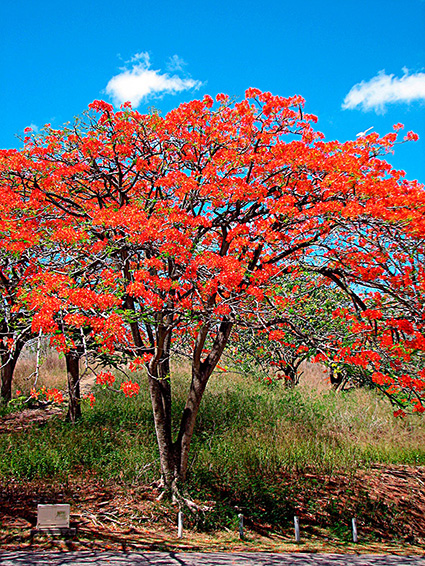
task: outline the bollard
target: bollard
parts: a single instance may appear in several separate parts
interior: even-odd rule
[[[352,518],[352,526],[353,542],[355,543],[359,542],[358,541],[357,529],[356,518]]]
[[[295,536],[295,540],[297,543],[300,542],[300,531],[299,522],[299,518],[298,516],[294,516],[294,520]]]
[[[184,512],[180,511],[178,513],[178,537],[179,539],[183,537],[183,513]]]
[[[243,526],[243,516],[242,514],[238,514],[239,522],[239,537],[242,541],[244,539]]]

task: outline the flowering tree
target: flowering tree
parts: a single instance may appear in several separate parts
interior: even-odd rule
[[[405,236],[415,230],[415,238],[423,237],[422,219],[425,201],[423,187],[407,180],[380,158],[394,147],[396,132],[380,138],[375,134],[347,143],[327,142],[310,126],[316,117],[303,114],[301,97],[282,98],[250,88],[243,101],[233,104],[223,95],[217,96],[216,107],[210,97],[184,104],[163,118],[157,114],[141,115],[126,105],[116,112],[106,102],[94,101],[86,115],[71,127],[27,137],[24,150],[1,152],[2,185],[10,192],[39,202],[57,218],[49,224],[49,239],[63,250],[34,275],[33,291],[22,299],[34,315],[33,326],[54,334],[65,350],[69,347],[60,320],[96,344],[98,355],[146,366],[159,450],[164,487],[178,497],[187,472],[189,452],[196,417],[205,388],[227,345],[233,328],[257,324],[268,301],[278,300],[274,282],[281,276],[297,275],[300,268],[338,286],[351,299],[356,317],[368,316],[363,332],[371,334],[380,322],[367,311],[368,296],[361,297],[356,285],[365,278],[369,284],[392,285],[391,275],[374,271],[361,240],[364,226],[375,250],[385,229],[396,229]],[[192,376],[176,439],[172,437],[172,392],[171,355],[183,347],[191,359]],[[422,408],[423,379],[400,383],[397,371],[385,376],[388,387],[408,388]],[[278,339],[283,314],[267,321]],[[412,332],[423,337],[423,314],[412,322]],[[389,251],[382,261],[391,261],[397,249]],[[46,282],[41,300],[39,280]],[[134,392],[130,381],[126,389]],[[360,227],[353,236],[353,226]]]
[[[1,397],[2,401],[7,403],[11,398],[13,374],[19,356],[26,342],[37,337],[41,338],[42,333],[51,334],[57,325],[51,326],[51,321],[48,315],[43,317],[43,312],[52,313],[57,311],[61,304],[60,299],[53,297],[64,281],[60,274],[69,262],[75,263],[75,258],[69,255],[71,246],[60,236],[69,223],[65,215],[59,215],[41,199],[22,194],[10,192],[6,183],[1,186],[0,211],[0,235],[2,243],[0,251],[0,290],[2,297],[2,308],[0,314]],[[79,384],[79,359],[85,351],[84,332],[76,332],[75,327],[69,327],[64,319],[62,307],[57,318],[61,332],[52,337],[52,344],[63,349],[67,367],[69,401],[68,418],[74,422],[81,415]],[[35,374],[35,383],[38,375],[38,355]],[[42,311],[37,307],[42,304]]]
[[[298,382],[300,366],[304,360],[320,361],[328,366],[331,384],[336,388],[347,385],[367,385],[381,390],[397,408],[400,415],[411,404],[415,411],[423,412],[422,397],[425,359],[423,344],[423,330],[424,307],[423,282],[421,278],[423,259],[417,257],[420,241],[416,241],[415,249],[411,249],[408,262],[417,266],[409,271],[408,265],[399,266],[402,277],[395,273],[389,243],[387,260],[378,260],[384,268],[392,267],[391,281],[359,279],[347,270],[339,286],[316,272],[314,266],[309,266],[313,273],[307,271],[293,272],[291,276],[277,279],[273,296],[256,309],[256,322],[234,332],[229,345],[230,358],[246,371],[261,373],[265,381],[272,381],[272,375],[285,380],[285,385],[292,386]],[[374,263],[378,257],[376,249],[370,256]],[[410,387],[415,377],[417,390]],[[353,278],[352,286],[347,286],[347,279]],[[415,274],[415,282],[411,281],[412,270]],[[396,246],[401,250],[401,239]],[[329,267],[319,269],[327,271]]]
[[[345,320],[353,338],[350,343],[341,344],[336,352],[335,361],[354,370],[361,379],[370,380],[398,406],[397,414],[403,414],[411,404],[414,411],[423,412],[424,370],[425,273],[424,269],[425,251],[423,203],[423,188],[414,184],[417,195],[418,207],[412,206],[411,212],[404,216],[403,210],[406,204],[398,194],[389,195],[381,200],[388,206],[387,219],[360,216],[350,222],[350,233],[345,250],[336,246],[328,251],[329,265],[340,264],[344,266],[343,279],[333,276],[342,290],[351,287],[350,295],[357,306],[354,312],[339,308],[333,315]],[[328,267],[321,266],[319,271],[326,274]]]

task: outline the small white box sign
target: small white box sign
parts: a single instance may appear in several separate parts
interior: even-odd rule
[[[39,504],[37,510],[37,529],[49,529],[62,528],[67,529],[69,528],[70,514],[70,504],[55,504],[45,505]]]

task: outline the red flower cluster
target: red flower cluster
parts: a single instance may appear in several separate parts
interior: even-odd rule
[[[138,394],[140,389],[140,387],[138,383],[134,383],[129,380],[130,381],[123,382],[120,387],[126,397],[131,397]]]
[[[63,393],[56,388],[47,388],[44,386],[39,390],[37,390],[33,387],[30,392],[30,396],[34,399],[38,399],[44,397],[48,401],[60,404],[64,402]]]
[[[115,377],[111,372],[100,372],[96,377],[96,384],[101,385],[105,385],[112,386],[114,383],[116,378]]]
[[[96,400],[94,395],[92,394],[94,393],[89,393],[91,394],[83,395],[83,399],[85,399],[89,400],[90,404],[90,406],[92,409],[94,405]]]

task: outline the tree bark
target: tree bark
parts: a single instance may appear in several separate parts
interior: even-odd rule
[[[175,466],[172,443],[172,411],[170,371],[170,364],[169,360],[171,343],[170,334],[166,335],[163,328],[159,332],[157,350],[155,356],[148,365],[148,373],[149,387],[160,459],[162,481],[166,489],[170,488],[173,483],[174,478]]]
[[[214,368],[209,371],[197,371],[195,367],[192,370],[192,380],[185,408],[183,412],[182,417],[179,434],[174,446],[174,450],[176,454],[178,463],[178,470],[179,478],[182,482],[186,481],[189,459],[189,452],[197,415],[199,410],[200,404],[210,376]]]
[[[81,407],[80,384],[79,365],[80,355],[76,350],[65,353],[67,376],[69,400],[68,410],[66,419],[72,423],[75,423],[81,416]]]
[[[12,394],[12,385],[14,372],[16,365],[18,359],[23,347],[24,343],[17,342],[13,351],[10,351],[3,348],[0,355],[1,363],[1,402],[7,404],[11,400]]]

